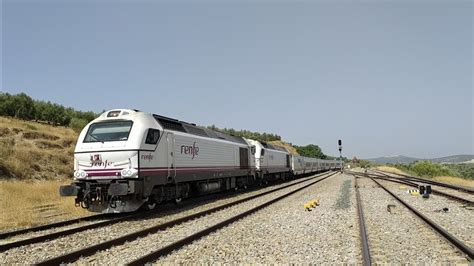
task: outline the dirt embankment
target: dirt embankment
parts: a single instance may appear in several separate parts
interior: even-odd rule
[[[299,154],[293,146],[285,142],[276,140],[278,141],[272,141],[268,142],[268,143],[273,145],[282,147],[284,148],[293,155],[299,155]]]
[[[72,177],[74,147],[78,134],[71,129],[62,127],[56,127],[33,122],[20,120],[11,118],[0,117],[0,179],[33,180],[60,180]]]
[[[16,228],[23,228],[90,214],[86,210],[74,207],[74,198],[60,198],[59,193],[59,185],[68,184],[72,181],[73,167],[73,152],[78,134],[69,128],[58,127],[10,118],[0,117],[0,209],[2,213],[0,220],[0,231],[10,230]]]

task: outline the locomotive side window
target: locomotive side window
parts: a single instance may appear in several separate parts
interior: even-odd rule
[[[131,121],[113,121],[109,122],[103,122],[95,123],[90,126],[88,131],[85,137],[84,142],[99,142],[120,141],[124,141],[128,140],[128,139],[133,122]]]
[[[160,136],[160,131],[156,129],[148,129],[148,131],[145,143],[148,144],[155,144],[157,143]]]
[[[257,146],[253,145],[251,147],[251,153],[253,156],[256,152],[256,147]]]
[[[261,152],[261,156],[264,156],[265,152],[265,149],[262,148]]]

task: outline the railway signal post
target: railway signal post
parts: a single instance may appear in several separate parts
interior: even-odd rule
[[[342,140],[339,139],[338,141],[339,149],[340,157],[340,161],[341,169],[340,169],[342,173],[344,166],[343,168],[342,155]]]

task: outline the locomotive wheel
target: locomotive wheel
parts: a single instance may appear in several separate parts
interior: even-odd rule
[[[157,205],[156,202],[151,202],[147,203],[147,209],[149,210],[153,210],[156,206]]]
[[[151,199],[149,199],[144,205],[145,209],[147,210],[151,210],[155,209],[155,208],[157,204],[155,200]]]

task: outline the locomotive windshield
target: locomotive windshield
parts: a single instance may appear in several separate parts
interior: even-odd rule
[[[85,138],[83,142],[99,142],[120,141],[125,141],[128,139],[129,135],[132,125],[132,121],[111,121],[109,122],[105,122],[95,123],[90,126]]]

